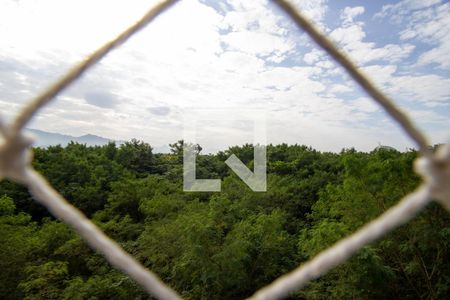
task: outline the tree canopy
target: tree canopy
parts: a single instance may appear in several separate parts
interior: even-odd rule
[[[68,201],[80,209],[143,264],[151,269],[187,299],[241,299],[299,265],[385,211],[417,186],[420,181],[410,167],[417,154],[413,149],[403,153],[382,147],[368,153],[347,149],[338,154],[321,152],[302,145],[269,145],[267,149],[268,173],[267,192],[252,192],[223,162],[234,153],[251,169],[253,165],[253,145],[235,146],[215,154],[201,154],[201,147],[197,145],[197,178],[221,178],[223,190],[219,193],[183,192],[182,140],[171,145],[171,154],[154,153],[150,144],[134,140],[118,146],[113,143],[103,146],[93,147],[72,143],[65,147],[36,148],[34,165]],[[149,299],[146,293],[130,279],[110,266],[103,258],[92,250],[70,229],[33,201],[25,188],[8,181],[1,181],[0,187],[0,299]],[[289,297],[296,299],[445,299],[450,295],[449,247],[450,241],[449,214],[433,203],[415,219],[378,242],[364,248],[350,260]]]

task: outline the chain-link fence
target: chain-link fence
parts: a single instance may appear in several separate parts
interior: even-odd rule
[[[447,144],[433,153],[429,146],[425,136],[415,126],[407,116],[396,107],[391,99],[382,93],[356,65],[290,3],[284,0],[272,0],[284,12],[322,48],[339,63],[348,73],[403,129],[416,143],[422,156],[415,163],[415,171],[423,177],[423,182],[417,189],[379,217],[364,226],[353,234],[320,253],[314,258],[255,293],[250,299],[277,299],[285,297],[290,293],[303,287],[310,281],[326,273],[332,268],[344,262],[364,246],[382,237],[395,228],[409,221],[433,199],[439,202],[450,212],[450,148]],[[149,10],[140,20],[90,55],[28,104],[11,123],[7,124],[0,117],[0,179],[7,178],[27,186],[35,199],[49,210],[53,215],[73,228],[94,249],[103,255],[113,266],[127,274],[143,287],[151,295],[159,299],[180,299],[179,295],[127,253],[114,241],[108,237],[76,208],[67,202],[32,166],[32,141],[23,134],[22,130],[35,114],[100,60],[109,52],[123,43],[177,1],[173,0],[166,0]]]

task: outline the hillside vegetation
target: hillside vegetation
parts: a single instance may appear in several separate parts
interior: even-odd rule
[[[224,163],[232,152],[252,169],[253,149],[251,145],[236,146],[213,155],[200,155],[197,159],[197,178],[222,178],[222,193],[195,193],[182,191],[182,141],[171,145],[172,154],[153,154],[149,144],[133,140],[120,146],[113,144],[94,147],[71,143],[66,147],[35,148],[35,166],[67,200],[80,209],[129,252],[187,299],[241,299],[302,263],[380,214],[417,186],[420,180],[411,169],[417,153],[413,150],[403,153],[390,149],[378,149],[368,153],[347,149],[338,154],[320,152],[301,145],[271,145],[267,147],[268,192],[258,193],[250,190]],[[150,299],[131,279],[114,269],[99,255],[94,252],[69,228],[54,218],[42,207],[31,199],[26,189],[8,181],[1,181],[0,189],[0,299]],[[450,221],[449,214],[438,205],[432,204],[413,221],[390,234],[384,239],[363,249],[349,261],[290,297],[293,299],[448,299],[450,274]]]

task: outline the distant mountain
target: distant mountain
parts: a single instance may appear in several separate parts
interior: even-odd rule
[[[53,133],[35,129],[31,129],[27,128],[26,131],[30,134],[35,137],[34,147],[44,147],[60,145],[64,147],[65,146],[72,141],[90,146],[100,146],[108,144],[110,142],[114,142],[118,145],[124,144],[124,141],[118,140],[118,141],[90,134],[85,135],[77,137],[73,136],[56,133]],[[156,147],[152,145],[153,149],[153,153],[170,153],[170,149],[168,145]]]
[[[26,129],[26,131],[35,137],[35,147],[45,147],[57,145],[65,146],[72,141],[90,146],[99,146],[108,144],[109,142],[113,142],[114,140],[94,135],[89,134],[78,137],[56,133],[52,133],[40,130],[32,129]],[[115,141],[118,144],[124,143],[121,141]]]

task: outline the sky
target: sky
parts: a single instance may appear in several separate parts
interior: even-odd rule
[[[336,152],[351,147],[367,152],[380,145],[389,145],[401,151],[416,146],[389,117],[347,76],[345,72],[292,23],[276,6],[265,0],[231,0],[217,1],[182,0],[122,46],[115,50],[38,114],[28,127],[47,131],[73,135],[93,134],[117,140],[141,139],[157,147],[182,139],[187,115],[198,109],[232,115],[238,111],[249,111],[248,120],[199,122],[197,140],[208,153],[253,140],[252,113],[265,116],[267,143],[306,144],[319,150]],[[294,4],[343,49],[403,111],[407,113],[426,134],[432,144],[448,142],[450,136],[450,2],[441,0],[363,1],[291,0]],[[156,2],[149,0],[0,0],[0,114],[8,121],[34,96],[88,54],[131,24]]]

